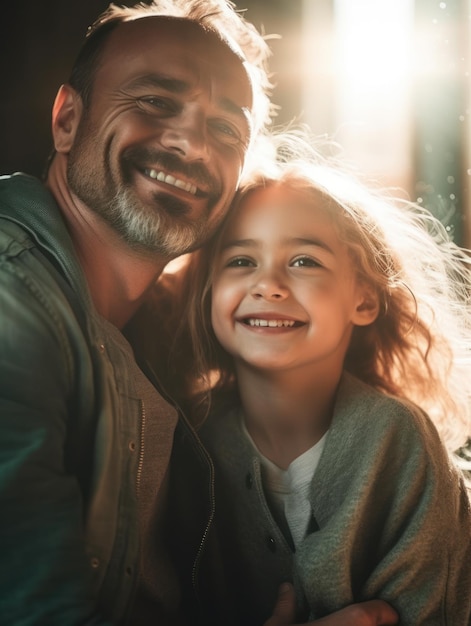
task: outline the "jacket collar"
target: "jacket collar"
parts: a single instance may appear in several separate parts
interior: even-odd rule
[[[55,263],[60,269],[74,289],[78,291],[91,303],[90,297],[86,280],[75,252],[72,240],[67,229],[61,212],[54,198],[48,189],[35,177],[22,173],[17,173],[10,176],[0,176],[0,217],[11,221],[19,225]]]

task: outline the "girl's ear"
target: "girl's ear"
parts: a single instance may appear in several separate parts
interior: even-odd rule
[[[365,326],[374,322],[378,316],[380,307],[378,295],[372,287],[367,285],[361,285],[359,288],[360,301],[355,310],[354,314],[353,323],[359,326]]]
[[[52,131],[55,150],[59,153],[68,154],[74,142],[76,132],[82,113],[83,106],[81,98],[75,90],[70,85],[66,84],[61,86],[58,92],[53,106],[52,115]]]

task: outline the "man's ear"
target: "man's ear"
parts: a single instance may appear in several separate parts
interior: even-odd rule
[[[372,287],[367,285],[360,285],[359,288],[360,300],[356,307],[354,314],[353,321],[354,324],[360,326],[365,326],[374,322],[378,316],[380,308],[378,295]]]
[[[83,107],[81,97],[70,85],[66,84],[61,86],[58,92],[53,106],[52,115],[52,131],[55,150],[59,153],[68,154],[74,142],[77,128],[81,118]]]

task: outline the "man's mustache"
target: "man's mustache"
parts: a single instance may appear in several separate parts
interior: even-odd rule
[[[220,195],[221,191],[221,187],[218,181],[211,175],[206,167],[203,163],[187,163],[175,154],[141,147],[133,147],[127,149],[123,154],[122,159],[125,164],[137,166],[141,168],[152,166],[152,169],[159,165],[162,169],[169,170],[172,174],[179,173],[192,182],[198,187],[202,188],[212,197],[216,197]]]

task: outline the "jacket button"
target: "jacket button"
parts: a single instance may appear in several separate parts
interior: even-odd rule
[[[267,545],[270,551],[274,553],[276,550],[277,546],[274,538],[270,536],[269,535],[266,539]]]
[[[99,567],[100,563],[98,558],[96,557],[92,557],[90,561],[91,565],[91,566],[93,569],[97,569]]]
[[[251,474],[249,472],[246,476],[246,487],[247,489],[251,489],[253,485],[253,479]]]

